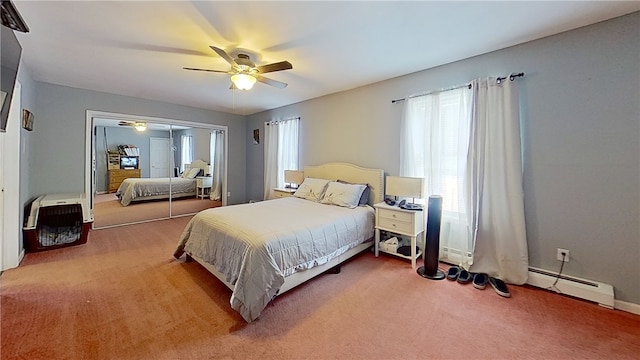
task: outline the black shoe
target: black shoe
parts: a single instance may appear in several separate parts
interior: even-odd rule
[[[473,286],[478,289],[485,289],[486,285],[488,281],[488,277],[486,274],[482,273],[475,273],[473,277]]]
[[[496,292],[501,296],[506,297],[510,297],[511,295],[506,285],[502,280],[496,278],[490,277],[489,282]]]
[[[462,284],[466,284],[472,281],[473,277],[471,273],[466,270],[462,269],[457,279],[458,282]]]
[[[447,279],[453,281],[457,280],[461,270],[461,268],[457,266],[451,266],[448,270],[447,275]]]

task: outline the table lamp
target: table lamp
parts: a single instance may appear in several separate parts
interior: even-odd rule
[[[391,176],[386,176],[386,189],[385,194],[397,197],[409,197],[413,198],[412,203],[406,203],[400,207],[409,210],[418,210],[422,209],[422,205],[414,203],[416,198],[424,198],[423,193],[423,185],[424,179],[422,178],[409,177]]]
[[[285,170],[284,174],[285,180],[286,188],[295,188],[297,189],[299,185],[303,182],[304,178],[304,173],[303,171],[293,170]],[[295,187],[293,186],[295,183]]]

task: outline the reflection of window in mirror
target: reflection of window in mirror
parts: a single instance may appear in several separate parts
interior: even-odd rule
[[[191,164],[193,162],[194,158],[193,140],[193,136],[189,135],[181,135],[180,140],[181,138],[181,154],[180,158],[181,168],[182,172],[184,172],[186,168],[187,164]]]
[[[211,163],[212,175],[211,173],[212,182],[212,186],[210,194],[210,198],[213,200],[221,200],[222,196],[222,184],[224,176],[223,169],[224,171],[224,156],[225,158],[224,150],[225,146],[224,142],[225,136],[224,131],[220,130],[213,130],[210,137]]]

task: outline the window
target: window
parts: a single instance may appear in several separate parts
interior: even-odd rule
[[[268,199],[272,197],[273,188],[280,187],[284,187],[284,170],[297,170],[299,165],[298,150],[298,138],[299,118],[279,121],[273,121],[265,124],[265,180],[264,199]]]
[[[181,171],[185,170],[187,164],[191,164],[193,161],[193,137],[190,135],[181,135]]]
[[[410,98],[406,101],[401,133],[402,139],[400,176],[424,177],[427,195],[441,195],[443,200],[440,245],[440,258],[457,263],[464,263],[459,259],[470,256],[471,247],[464,193],[464,180],[469,139],[469,128],[471,112],[471,90],[466,87]]]

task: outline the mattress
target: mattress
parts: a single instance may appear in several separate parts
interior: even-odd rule
[[[123,206],[127,206],[133,201],[140,201],[146,198],[151,198],[158,199],[164,196],[169,197],[170,191],[173,196],[179,197],[182,195],[191,194],[195,194],[196,190],[196,180],[178,177],[172,177],[170,178],[129,178],[125,179],[117,190],[116,194]]]

